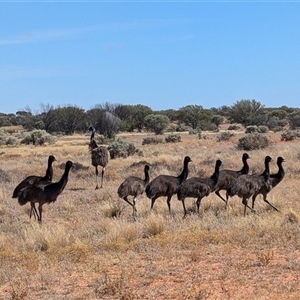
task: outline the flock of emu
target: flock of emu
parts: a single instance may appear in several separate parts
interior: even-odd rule
[[[194,177],[187,179],[189,171],[188,165],[192,160],[188,155],[184,158],[182,171],[178,176],[162,175],[157,176],[151,182],[149,174],[150,167],[146,164],[144,168],[144,178],[133,176],[128,177],[122,182],[117,191],[119,196],[132,206],[133,210],[133,215],[135,218],[137,197],[141,195],[145,192],[148,198],[151,199],[151,210],[157,198],[162,197],[167,197],[167,204],[170,213],[171,207],[170,203],[173,195],[177,194],[177,198],[183,203],[184,219],[188,213],[185,204],[185,198],[196,198],[197,213],[199,214],[201,200],[213,192],[228,205],[229,197],[236,195],[241,198],[244,206],[244,216],[248,207],[253,212],[256,198],[260,193],[263,197],[263,200],[278,212],[278,209],[267,200],[267,195],[277,184],[281,182],[285,174],[282,164],[285,160],[281,157],[277,158],[278,173],[270,174],[270,170],[269,165],[271,161],[270,155],[265,157],[263,174],[249,174],[249,166],[247,160],[251,157],[245,152],[242,156],[242,168],[239,170],[219,169],[222,164],[221,160],[216,160],[214,171],[212,175],[206,178],[200,177]],[[60,180],[56,182],[52,182],[53,172],[52,163],[57,159],[51,154],[48,159],[48,164],[45,176],[29,176],[19,183],[13,192],[12,198],[18,198],[19,205],[24,205],[29,202],[31,203],[30,219],[32,215],[40,222],[42,222],[42,206],[46,203],[55,202],[57,198],[63,191],[68,181],[68,174],[73,165],[71,161],[66,162],[65,170]],[[99,178],[98,166],[102,167],[100,188],[102,188],[105,169],[111,157],[106,147],[98,146],[94,138],[95,132],[95,128],[91,127],[87,130],[91,133],[89,148],[91,153],[92,164],[95,168],[96,182],[96,189],[99,189],[98,177]],[[226,199],[219,194],[221,190],[226,190]],[[252,196],[252,207],[248,206],[248,201]],[[127,198],[130,196],[134,197],[132,202]],[[38,211],[34,205],[38,202]]]

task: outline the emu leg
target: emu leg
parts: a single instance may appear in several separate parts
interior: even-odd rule
[[[35,204],[34,202],[31,202],[30,218],[31,219],[33,213],[35,219],[38,219],[39,217],[38,213],[36,209]]]
[[[185,199],[182,199],[183,208],[184,212],[184,214],[183,218],[186,218],[187,213],[185,205]]]
[[[279,212],[279,210],[266,199],[266,197],[265,195],[263,200],[267,203],[274,209]]]
[[[197,212],[199,216],[200,214],[200,206],[202,198],[198,197],[200,198],[197,198],[196,204],[197,206]]]
[[[101,184],[100,188],[102,188],[103,184],[104,175],[105,169],[105,168],[102,169],[101,180]]]
[[[98,178],[98,168],[96,165],[95,169],[96,181],[96,188],[94,189],[99,189]]]
[[[172,196],[173,195],[167,197],[167,202],[169,213],[171,213],[171,208],[170,203]]]
[[[124,200],[130,205],[132,206],[135,211],[136,211],[135,206],[135,199],[134,201],[133,199],[134,203],[132,203],[129,201],[127,196],[126,196],[122,199]]]
[[[226,192],[226,196],[227,200],[224,199],[219,192],[220,191],[216,191],[215,194],[222,200],[226,203],[226,207],[227,205],[228,196]]]

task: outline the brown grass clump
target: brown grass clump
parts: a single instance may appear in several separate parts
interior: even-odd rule
[[[183,209],[175,194],[172,200],[172,214],[169,213],[164,197],[157,199],[154,209],[150,212],[150,201],[144,194],[138,198],[136,219],[132,218],[132,208],[123,200],[118,198],[117,189],[121,182],[130,175],[140,176],[146,163],[150,165],[150,178],[163,174],[177,175],[181,172],[183,156],[188,155],[192,158],[189,177],[211,175],[216,159],[222,159],[222,168],[240,170],[242,150],[235,149],[238,139],[243,135],[243,131],[235,131],[235,135],[229,140],[218,140],[218,133],[204,133],[210,138],[201,140],[195,135],[180,133],[181,143],[142,144],[147,135],[142,133],[119,135],[124,139],[143,151],[143,156],[136,155],[125,158],[112,159],[107,166],[104,189],[94,190],[95,177],[88,149],[88,136],[57,137],[56,144],[39,147],[21,145],[16,147],[1,146],[0,155],[1,162],[0,171],[0,299],[158,299],[258,299],[300,299],[299,279],[300,263],[300,203],[298,199],[298,188],[300,176],[300,159],[298,140],[289,142],[281,141],[278,133],[267,133],[273,146],[249,152],[250,173],[262,171],[265,154],[274,158],[270,165],[272,174],[277,172],[276,159],[280,155],[287,161],[283,164],[287,174],[282,182],[269,193],[268,198],[281,212],[276,212],[259,197],[256,201],[256,212],[243,217],[243,205],[238,197],[230,198],[228,209],[214,193],[202,200],[199,217],[194,211],[195,199],[185,200],[190,213],[186,219],[182,219]],[[77,167],[70,172],[68,185],[55,203],[44,206],[44,220],[42,225],[29,218],[30,204],[21,207],[11,196],[14,188],[27,175],[44,175],[48,158],[51,153],[59,160],[53,164],[55,182],[59,179],[63,171],[60,166],[71,159]]]

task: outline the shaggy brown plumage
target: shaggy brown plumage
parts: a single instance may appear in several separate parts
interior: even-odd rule
[[[246,153],[245,152],[242,156],[243,167],[239,170],[232,170],[226,169],[220,170],[219,175],[218,181],[215,188],[215,194],[220,198],[226,203],[226,207],[228,204],[228,200],[229,196],[226,192],[226,199],[223,198],[220,193],[221,190],[227,190],[232,182],[239,176],[243,174],[248,174],[249,170],[249,166],[247,162],[247,160],[251,157]]]
[[[154,204],[157,198],[162,196],[166,196],[167,198],[167,203],[169,211],[170,213],[171,211],[170,202],[172,197],[176,192],[177,194],[177,190],[180,184],[185,181],[188,176],[188,163],[191,162],[191,158],[187,155],[184,159],[183,165],[183,169],[180,175],[176,177],[177,176],[165,175],[160,175],[155,178],[147,185],[146,190],[146,194],[149,199],[151,199],[151,209],[153,209]]]
[[[150,178],[149,173],[149,169],[150,169],[149,165],[145,165],[144,170],[144,179],[135,176],[131,176],[125,179],[121,184],[118,189],[118,193],[119,197],[123,199],[129,204],[133,207],[133,216],[135,215],[136,207],[135,209],[136,201],[138,196],[143,194],[146,186],[149,182]],[[133,196],[133,201],[132,203],[128,200],[128,196]]]
[[[197,203],[197,213],[199,214],[201,200],[215,190],[215,187],[218,181],[219,175],[219,169],[222,163],[221,160],[216,160],[214,172],[211,176],[207,178],[195,177],[190,178],[183,182],[179,187],[177,192],[177,196],[178,200],[182,201],[184,212],[184,218],[186,217],[187,211],[185,205],[185,198],[197,198],[196,205]]]
[[[278,172],[274,174],[270,174],[269,183],[270,183],[270,187],[268,187],[264,185],[263,186],[257,194],[253,195],[252,200],[252,209],[254,209],[254,206],[255,200],[258,194],[262,194],[263,196],[263,200],[267,203],[273,208],[277,211],[279,211],[276,207],[267,200],[267,195],[270,191],[272,189],[283,180],[285,173],[282,164],[284,161],[285,160],[281,157],[278,157],[277,160]]]
[[[39,181],[52,182],[53,176],[53,170],[52,163],[57,160],[53,157],[55,156],[51,155],[48,158],[48,163],[46,171],[45,176],[40,176],[32,175],[27,177],[20,182],[16,187],[13,192],[12,198],[17,198],[22,189],[23,189],[30,185],[33,185],[39,182]],[[35,218],[38,218],[38,214],[34,203],[31,203],[30,217],[30,219],[33,213]]]
[[[244,217],[246,214],[247,206],[252,212],[252,208],[248,204],[248,199],[253,196],[257,196],[260,192],[262,188],[264,188],[269,191],[271,187],[269,180],[270,176],[269,164],[271,160],[271,156],[265,156],[265,169],[262,174],[252,175],[244,174],[246,175],[241,175],[233,181],[229,188],[227,192],[230,197],[236,195],[241,198],[244,205]]]
[[[101,179],[100,188],[104,187],[103,186],[103,181],[104,177],[105,169],[110,159],[110,154],[107,148],[106,148],[102,146],[98,146],[95,140],[94,141],[95,129],[94,127],[90,127],[87,131],[91,131],[91,136],[89,145],[89,149],[91,154],[91,158],[92,164],[95,168],[96,182],[96,188],[94,189],[99,189],[98,176],[99,172],[98,171],[98,166],[102,167]]]
[[[58,196],[62,193],[68,181],[68,175],[70,170],[73,165],[72,161],[67,161],[65,166],[65,170],[61,178],[58,182],[52,183],[45,181],[40,181],[33,185],[29,185],[21,190],[18,196],[18,201],[21,206],[26,204],[28,201],[32,204],[38,203],[39,204],[38,208],[39,212],[38,217],[38,221],[42,223],[42,206],[46,203],[51,203],[56,201]]]

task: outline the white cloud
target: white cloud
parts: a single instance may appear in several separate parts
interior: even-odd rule
[[[4,46],[18,44],[31,43],[38,42],[61,39],[62,38],[76,37],[88,32],[97,31],[108,31],[139,30],[147,28],[157,28],[167,26],[172,26],[191,21],[187,19],[154,19],[150,20],[139,20],[131,22],[123,23],[109,23],[100,25],[84,27],[80,28],[62,29],[42,30],[30,31],[26,31],[13,36],[7,37],[6,38],[0,37],[0,46]]]

